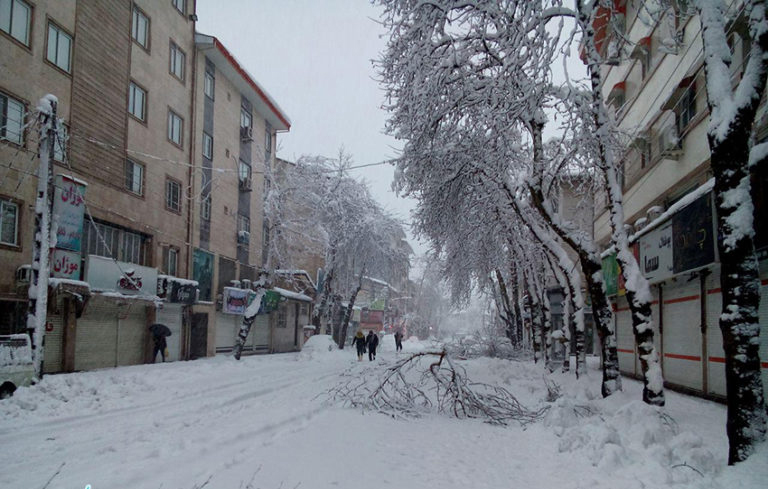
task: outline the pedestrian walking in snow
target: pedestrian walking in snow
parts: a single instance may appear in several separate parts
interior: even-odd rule
[[[368,350],[369,357],[369,361],[375,360],[376,353],[376,349],[378,345],[379,339],[377,335],[371,330],[368,335],[366,339],[366,346]]]
[[[352,342],[353,346],[356,346],[358,358],[358,361],[362,361],[365,351],[366,347],[366,339],[362,332],[363,331],[358,330]]]
[[[402,340],[403,336],[402,332],[399,330],[396,332],[394,336],[396,347],[396,351],[398,352],[402,351]]]

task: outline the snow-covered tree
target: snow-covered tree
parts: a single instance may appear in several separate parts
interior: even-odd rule
[[[728,403],[727,430],[729,441],[729,465],[744,460],[754,451],[754,444],[766,438],[766,413],[759,355],[759,331],[758,311],[760,300],[760,279],[754,244],[753,204],[750,189],[750,166],[766,160],[768,142],[752,146],[751,133],[760,101],[765,96],[768,77],[768,21],[765,1],[730,2],[715,0],[695,0],[693,4],[701,22],[707,95],[710,117],[708,132],[712,171],[715,178],[714,195],[717,210],[718,246],[721,268],[722,312],[720,319],[726,362],[726,378]],[[747,23],[745,43],[749,46],[742,77],[736,84],[732,82],[730,67],[734,61],[727,40],[735,20]],[[734,2],[735,9],[728,8]]]

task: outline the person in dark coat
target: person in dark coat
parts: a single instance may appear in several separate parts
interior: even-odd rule
[[[351,345],[356,346],[358,358],[358,361],[362,361],[366,346],[366,339],[362,332],[363,331],[358,330],[354,338]]]
[[[162,357],[162,362],[165,362],[166,358],[166,353],[167,344],[165,335],[161,334],[153,334],[154,345],[153,354],[153,363],[157,362],[156,361],[157,353],[160,352]]]
[[[369,357],[369,361],[375,360],[376,353],[376,349],[378,345],[379,339],[377,335],[371,330],[368,334],[366,341],[366,346],[368,350]]]
[[[396,346],[396,350],[397,352],[402,351],[402,340],[403,336],[402,332],[399,330],[395,333],[394,337]]]

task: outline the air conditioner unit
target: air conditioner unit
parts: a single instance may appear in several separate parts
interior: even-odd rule
[[[240,190],[247,192],[253,191],[252,190],[252,180],[251,176],[246,178],[241,178],[239,181],[239,186]]]
[[[15,273],[15,280],[17,286],[22,285],[28,285],[31,279],[31,275],[32,269],[31,265],[23,265],[18,267]]]
[[[663,157],[670,159],[677,159],[683,152],[682,145],[677,133],[677,129],[673,124],[660,131],[658,138],[659,152]]]
[[[247,231],[238,231],[237,240],[238,244],[248,244],[250,239],[250,233]]]
[[[253,127],[251,126],[241,126],[240,129],[240,133],[241,141],[246,142],[254,141],[253,140]]]

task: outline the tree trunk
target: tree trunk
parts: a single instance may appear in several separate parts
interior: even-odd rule
[[[596,47],[594,23],[596,8],[596,2],[588,3],[579,0],[577,3],[579,22],[583,30],[588,63],[587,67],[591,85],[591,115],[596,137],[598,160],[607,188],[613,244],[617,251],[617,260],[621,266],[626,285],[628,302],[632,315],[633,329],[644,380],[643,399],[646,403],[661,406],[665,403],[662,374],[659,357],[654,346],[654,329],[651,311],[651,296],[647,280],[642,275],[634,255],[629,250],[628,237],[624,228],[624,218],[621,186],[617,177],[615,162],[607,141],[609,134],[609,118],[603,102],[601,87],[602,87],[601,57]]]
[[[750,161],[749,137],[760,99],[764,95],[768,70],[768,32],[765,28],[766,18],[765,1],[746,2],[751,44],[749,59],[744,70],[744,75],[734,93],[717,84],[729,71],[730,60],[726,40],[727,25],[722,16],[723,5],[696,2],[702,22],[702,32],[710,122],[708,137],[711,154],[711,167],[715,178],[714,196],[717,209],[718,247],[721,266],[720,284],[722,292],[722,307],[720,321],[725,359],[727,406],[727,433],[729,441],[728,464],[734,464],[747,459],[754,451],[754,446],[766,438],[766,411],[759,358],[760,330],[758,315],[760,299],[759,271],[753,243],[754,228],[749,169]]]
[[[752,232],[741,232],[738,215],[752,214],[748,166],[747,127],[739,127],[738,120],[733,123],[728,136],[719,143],[711,134],[709,140],[712,151],[711,163],[715,179],[714,193],[717,210],[718,234],[723,238],[717,241],[721,265],[720,282],[722,293],[722,307],[720,321],[725,356],[726,386],[728,404],[727,415],[727,433],[729,440],[728,464],[744,461],[753,451],[756,443],[765,439],[766,431],[766,415],[759,354],[759,322],[760,284],[758,264],[755,253]],[[747,198],[735,203],[733,196],[740,192]]]
[[[521,346],[523,338],[523,322],[520,305],[519,282],[520,284],[519,269],[514,264],[511,269],[511,273],[512,303],[514,313],[516,340],[514,344],[517,347]]]
[[[334,270],[332,267],[327,273],[323,283],[323,289],[320,296],[321,300],[317,308],[315,308],[315,312],[312,323],[315,327],[315,331],[319,334],[323,334],[322,327],[322,320],[327,311],[329,298],[331,294],[331,286],[330,284],[333,278]],[[328,330],[324,333],[327,334]]]
[[[510,301],[505,281],[501,272],[499,269],[495,269],[495,273],[499,287],[500,302],[504,313],[503,319],[505,326],[505,334],[514,345],[516,341],[515,335],[516,333],[514,321],[514,314],[511,309]]]
[[[362,282],[364,271],[361,271],[358,281],[358,285],[354,290],[349,300],[348,305],[345,311],[342,323],[341,330],[340,340],[338,344],[340,349],[344,348],[345,341],[347,333],[348,326],[353,313],[353,308],[358,294],[362,287]]]

